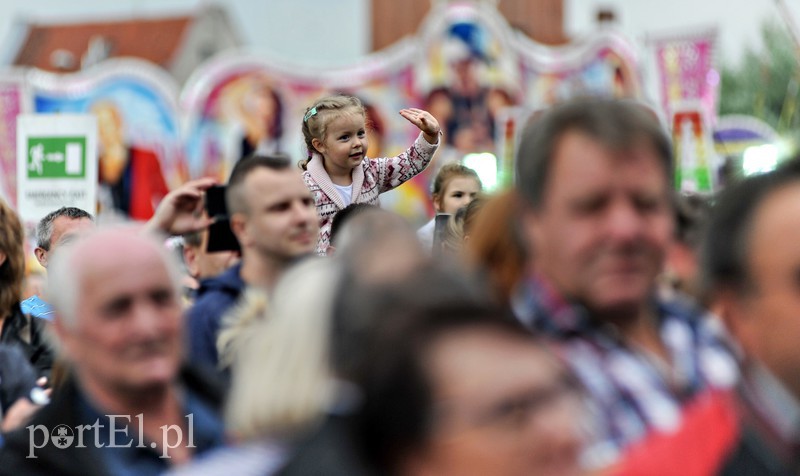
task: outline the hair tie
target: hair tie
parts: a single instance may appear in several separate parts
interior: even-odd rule
[[[303,122],[307,122],[312,116],[316,115],[317,111],[317,107],[313,107],[306,113],[303,119]]]

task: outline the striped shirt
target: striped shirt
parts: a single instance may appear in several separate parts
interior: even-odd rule
[[[525,297],[517,303],[517,310],[528,317],[526,324],[552,342],[556,352],[574,372],[586,389],[591,420],[592,445],[589,449],[590,458],[607,461],[615,460],[623,448],[645,436],[651,430],[670,430],[680,425],[682,405],[706,388],[729,388],[738,380],[738,365],[720,321],[684,301],[674,300],[669,302],[654,298],[652,304],[657,317],[660,338],[670,357],[670,366],[665,365],[643,350],[627,343],[612,325],[594,320],[585,307],[566,301],[540,276],[529,281],[524,288]]]

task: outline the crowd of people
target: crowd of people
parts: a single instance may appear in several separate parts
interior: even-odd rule
[[[527,124],[520,135],[514,188],[494,195],[484,194],[478,174],[458,163],[440,165],[431,197],[440,218],[415,231],[405,219],[380,207],[379,194],[402,184],[429,166],[443,137],[437,119],[422,109],[404,109],[399,113],[421,132],[414,143],[398,157],[370,158],[364,107],[356,97],[339,95],[321,99],[306,109],[302,127],[309,156],[298,165],[283,155],[250,155],[237,162],[224,189],[227,217],[208,216],[203,205],[213,179],[194,180],[166,195],[147,224],[99,227],[90,213],[65,206],[41,220],[36,233],[36,258],[48,271],[44,296],[22,296],[24,231],[13,209],[0,201],[0,474],[359,475],[791,475],[800,469],[800,358],[794,347],[800,334],[800,162],[791,160],[773,172],[741,180],[714,197],[683,196],[673,191],[674,161],[663,125],[643,105],[627,100],[577,99],[553,107]],[[235,238],[235,249],[214,249],[221,223]],[[166,235],[183,237],[179,252],[164,245]]]

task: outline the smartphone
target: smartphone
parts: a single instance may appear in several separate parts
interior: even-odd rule
[[[209,228],[209,233],[206,252],[233,251],[241,251],[240,246],[230,227],[230,223],[225,200],[225,193],[226,187],[221,185],[213,186],[206,190],[206,195],[205,208],[209,217],[213,217],[215,220]]]
[[[448,224],[452,215],[444,213],[436,215],[434,224],[433,245],[433,250],[434,254],[440,253],[443,249],[443,245],[446,239],[448,231]]]

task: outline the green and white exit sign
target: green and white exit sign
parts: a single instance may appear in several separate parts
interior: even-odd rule
[[[22,114],[17,117],[17,200],[18,212],[22,219],[29,223],[35,223],[50,212],[64,206],[73,206],[95,214],[97,206],[98,172],[97,143],[98,137],[97,118],[90,114]]]
[[[47,178],[84,178],[86,174],[86,137],[28,137],[28,152],[27,175],[28,179]]]

